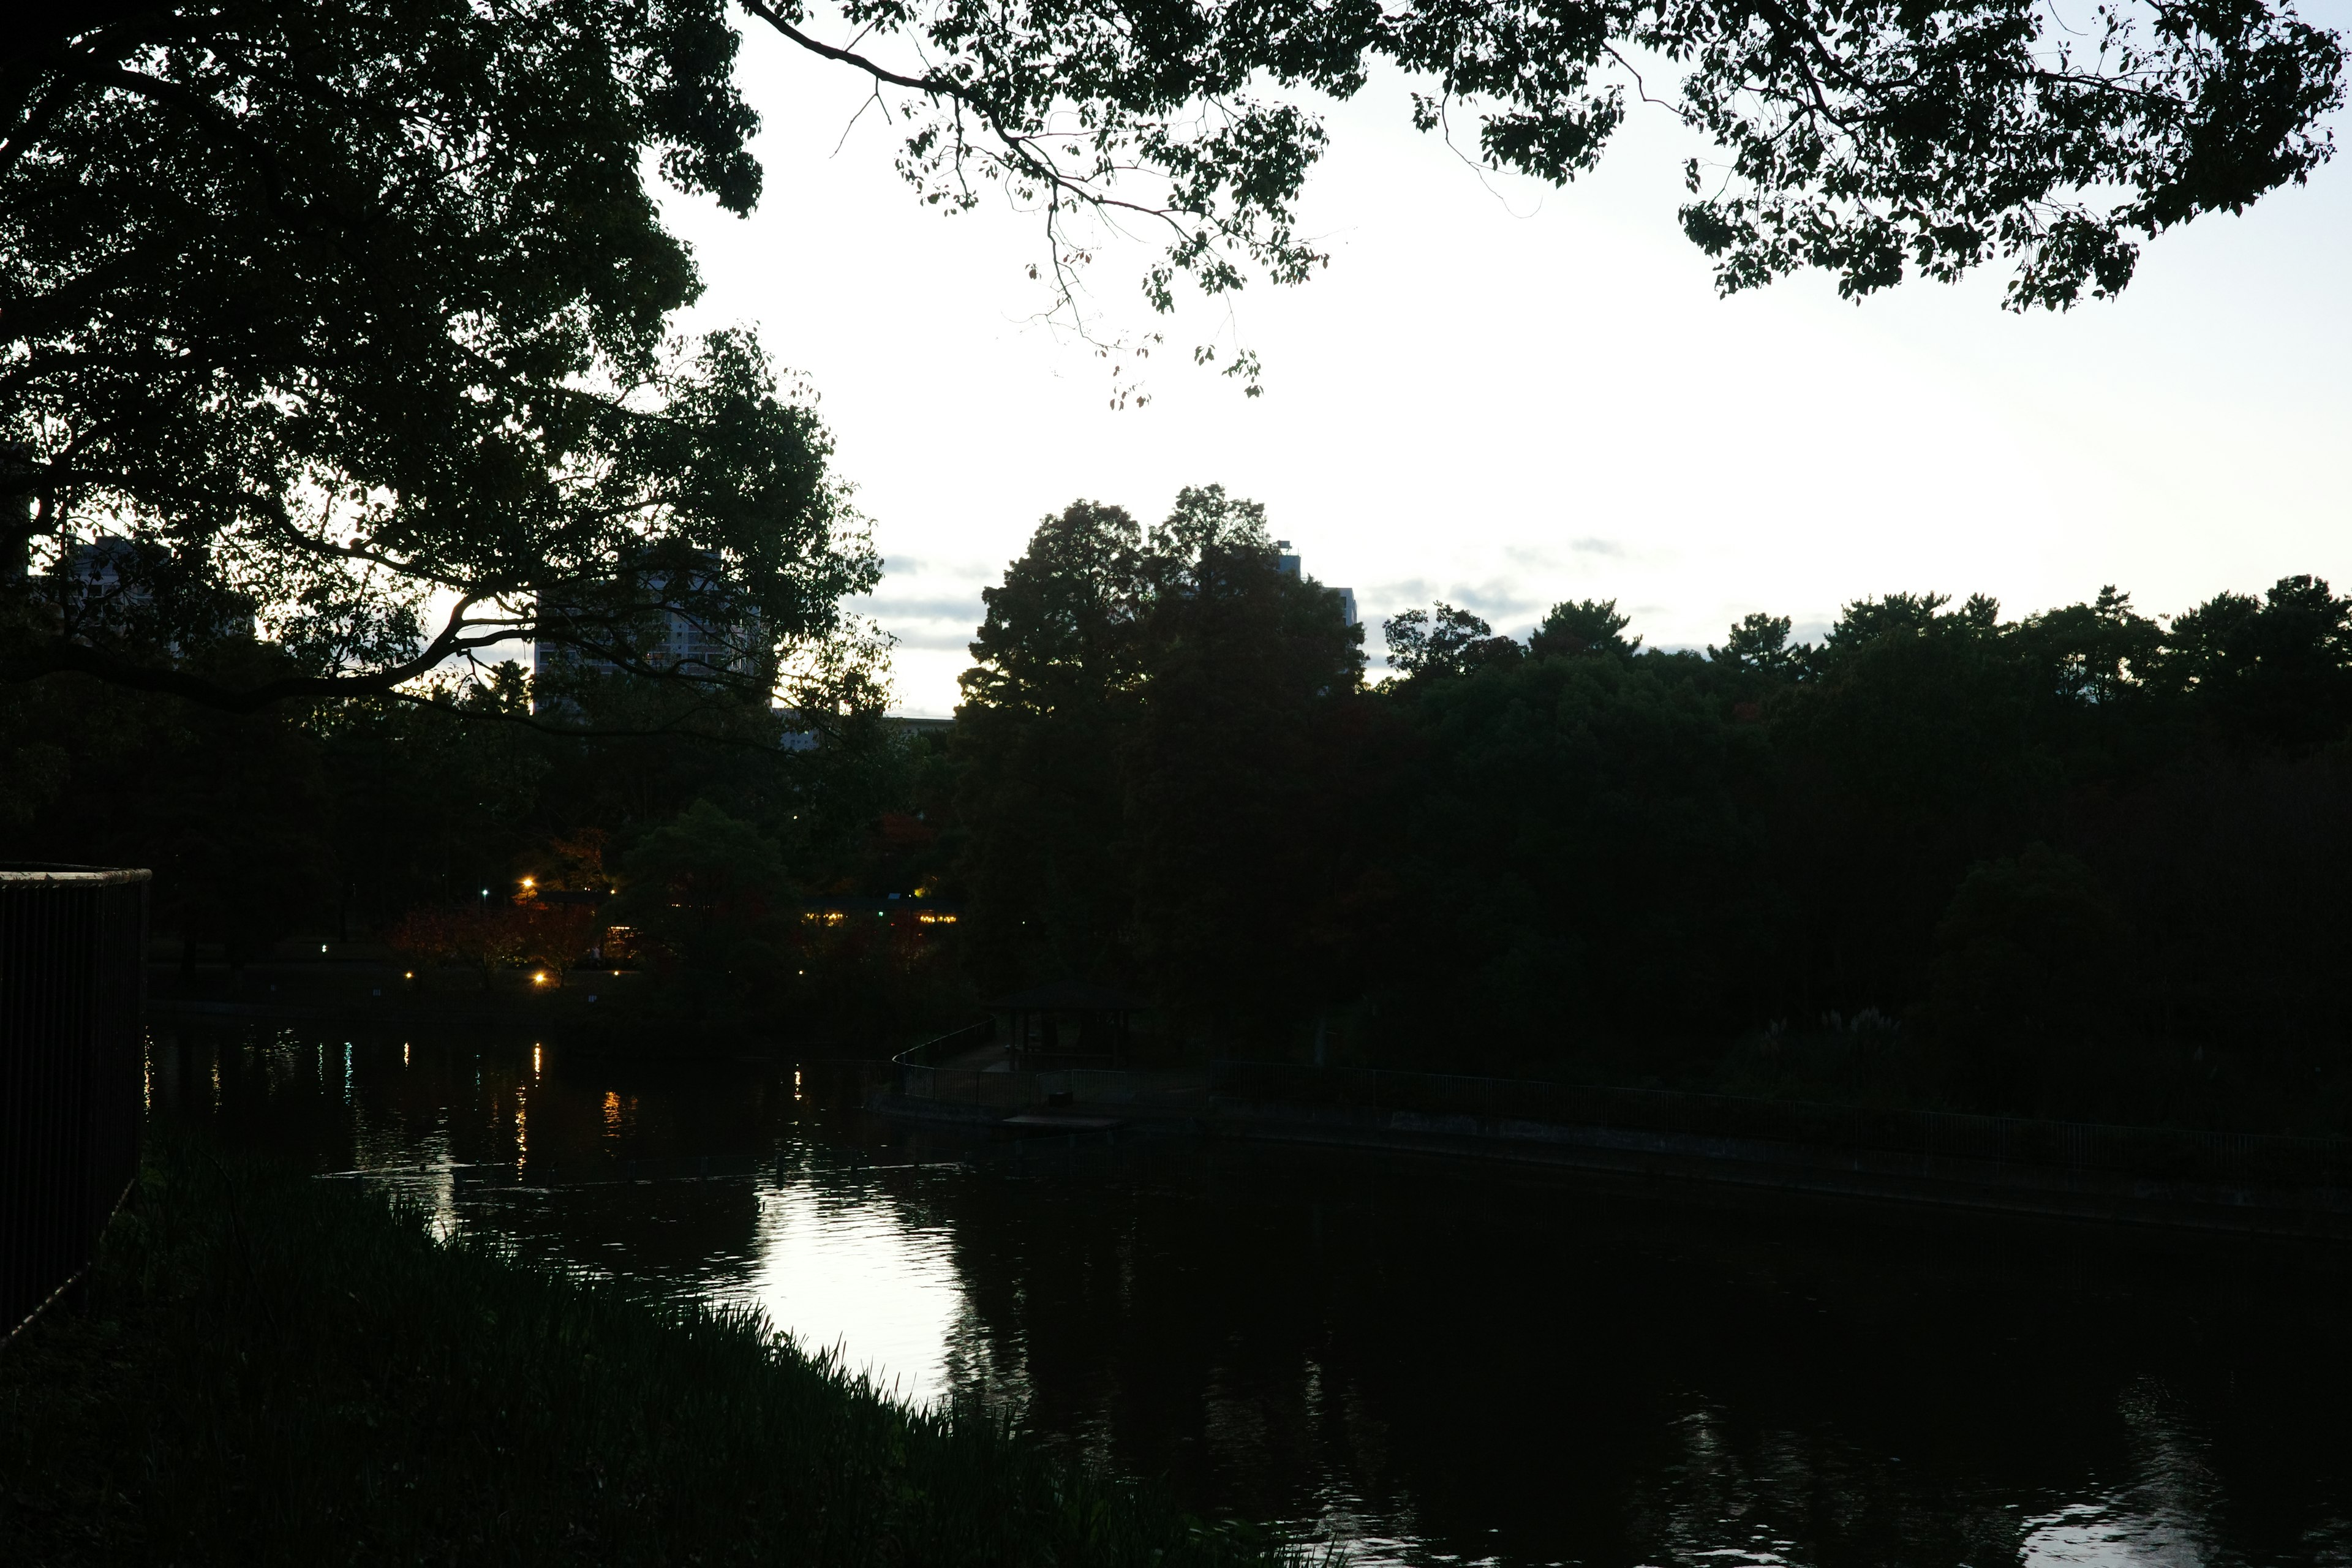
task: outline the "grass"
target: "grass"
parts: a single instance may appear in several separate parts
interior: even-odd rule
[[[79,1304],[52,1311],[0,1354],[0,1562],[26,1566],[97,1563],[899,1564],[1271,1564],[1284,1555],[1248,1531],[1192,1519],[1154,1491],[1053,1460],[981,1412],[911,1414],[738,1312],[650,1306],[612,1289],[532,1271],[482,1244],[435,1242],[419,1219],[353,1188],[223,1155],[178,1134],[155,1141],[132,1203],[116,1219]]]

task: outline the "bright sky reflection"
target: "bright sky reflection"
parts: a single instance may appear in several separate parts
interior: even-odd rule
[[[945,1229],[911,1225],[893,1204],[822,1190],[804,1183],[761,1183],[754,1270],[740,1287],[713,1289],[714,1300],[749,1301],[811,1353],[836,1351],[845,1369],[867,1374],[883,1390],[909,1404],[928,1405],[948,1390],[948,1345],[965,1305]]]
[[[557,1214],[617,1205],[671,1223],[725,1187],[750,1188],[756,1213],[749,1249],[725,1248],[685,1268],[645,1255],[643,1244],[610,1237],[594,1264],[577,1258],[552,1259],[586,1274],[612,1273],[717,1304],[754,1308],[811,1356],[834,1355],[846,1371],[866,1376],[884,1394],[910,1405],[927,1405],[979,1371],[965,1290],[955,1268],[949,1229],[914,1221],[886,1190],[824,1171],[651,1182],[516,1183],[483,1179],[450,1158],[446,1129],[417,1141],[361,1140],[356,1167],[425,1210],[438,1236],[470,1232],[530,1249]]]

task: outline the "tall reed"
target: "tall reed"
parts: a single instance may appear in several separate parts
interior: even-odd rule
[[[1288,1556],[1247,1528],[1191,1518],[1157,1491],[1055,1460],[973,1407],[910,1414],[827,1359],[809,1357],[741,1311],[649,1305],[614,1288],[535,1271],[478,1242],[437,1243],[420,1221],[364,1193],[166,1134],[154,1144],[133,1204],[117,1219],[82,1301],[28,1330],[0,1361],[0,1562],[17,1563],[657,1564],[1274,1564]]]

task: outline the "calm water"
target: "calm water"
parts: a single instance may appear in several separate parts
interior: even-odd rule
[[[999,1402],[1046,1439],[1168,1480],[1195,1507],[1269,1521],[1360,1563],[1825,1564],[2352,1564],[2352,1447],[2344,1265],[2327,1254],[1650,1195],[1563,1177],[1181,1139],[1025,1148],[910,1130],[864,1114],[846,1070],[754,1063],[659,1067],[501,1045],[185,1031],[159,1039],[151,1091],[157,1104],[425,1203],[446,1228],[494,1234],[546,1264],[613,1276],[651,1293],[756,1304],[780,1327],[919,1402],[955,1393]]]

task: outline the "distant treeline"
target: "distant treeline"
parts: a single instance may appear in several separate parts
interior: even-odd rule
[[[1082,502],[1046,522],[988,600],[957,732],[959,873],[977,960],[992,984],[1078,973],[1139,984],[1229,1044],[1385,1064],[1469,1072],[1529,1072],[2068,1115],[2320,1124],[2343,1120],[2352,908],[2352,604],[2313,577],[2286,578],[2259,599],[2227,593],[2163,622],[2120,595],[2011,620],[1991,599],[1896,595],[1851,605],[1820,644],[1793,643],[1788,618],[1751,615],[1706,652],[1645,650],[1611,603],[1560,604],[1523,644],[1444,604],[1386,624],[1387,679],[1368,687],[1336,594],[1279,572],[1257,509],[1201,490],[1149,534],[1118,509]]]
[[[657,972],[661,1004],[693,1018],[724,1015],[786,1037],[815,1028],[831,1039],[961,1019],[971,999],[950,944],[870,923],[826,927],[803,919],[803,900],[915,888],[937,839],[913,803],[935,745],[862,718],[833,744],[785,746],[786,716],[767,707],[661,683],[584,682],[559,711],[533,719],[527,679],[509,665],[445,708],[374,698],[285,705],[235,714],[63,675],[0,690],[0,858],[137,865],[153,869],[152,929],[168,952],[241,969],[288,942],[400,943],[417,965],[453,965],[452,984],[483,984],[493,968],[574,959],[612,922],[634,926],[633,960]],[[523,879],[538,892],[618,893],[594,907],[531,908]]]
[[[1445,604],[1389,620],[1370,660],[1336,592],[1283,571],[1257,506],[1198,489],[1150,530],[1118,508],[1084,501],[1045,521],[987,600],[952,736],[916,738],[865,719],[814,748],[783,746],[785,717],[655,682],[584,689],[546,732],[511,667],[449,710],[365,700],[226,714],[60,675],[0,693],[0,852],[152,866],[157,931],[237,962],[284,938],[366,940],[483,926],[482,967],[520,942],[623,922],[683,1014],[856,1039],[961,1020],[976,995],[1067,977],[1128,986],[1156,999],[1166,1035],[1224,1049],[1389,1065],[2081,1116],[2352,1126],[2347,971],[2352,956],[2352,604],[2311,577],[2151,618],[2120,595],[2010,620],[1991,600],[1897,595],[1850,605],[1821,643],[1795,643],[1787,618],[1752,615],[1705,652],[1648,649],[1610,603],[1558,605],[1523,643]],[[513,931],[463,919],[515,900],[524,876],[542,889],[617,889],[592,921],[560,910]],[[916,926],[804,914],[802,900],[898,892],[961,919]]]

